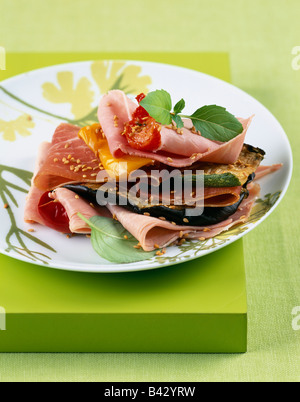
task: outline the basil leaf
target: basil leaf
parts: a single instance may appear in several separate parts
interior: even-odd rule
[[[170,94],[164,90],[156,90],[158,91],[151,92],[139,103],[157,122],[162,124],[167,125],[172,123],[171,108],[172,110],[172,102]]]
[[[173,115],[172,118],[173,119],[175,123],[178,128],[183,128],[184,126],[184,124],[180,116],[178,115]]]
[[[175,105],[174,110],[175,115],[176,115],[182,112],[185,107],[186,104],[185,103],[184,99],[182,99]]]
[[[90,219],[87,219],[80,214],[77,215],[88,224],[92,231],[91,239],[94,250],[103,258],[114,263],[132,263],[150,259],[154,256],[156,252],[146,252],[141,249],[134,248],[138,242],[120,223],[112,219],[98,216],[95,216]]]
[[[200,131],[203,137],[207,138],[214,141],[227,142],[234,138],[243,132],[243,125],[231,114],[224,108],[216,105],[209,106],[205,106],[199,109],[190,117],[197,131]]]

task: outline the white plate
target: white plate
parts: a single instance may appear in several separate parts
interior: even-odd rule
[[[0,206],[0,251],[14,258],[37,264],[46,264],[50,267],[74,271],[95,272],[125,272],[151,269],[174,264],[200,257],[217,250],[234,242],[252,230],[272,212],[284,195],[290,182],[292,171],[292,153],[286,134],[276,119],[266,108],[253,98],[239,89],[218,79],[195,71],[173,66],[147,62],[125,61],[113,62],[83,62],[60,65],[37,70],[8,79],[0,84],[0,151],[1,155],[0,188],[0,196],[4,204],[8,203],[11,208],[5,209]],[[188,242],[182,246],[169,247],[165,256],[133,264],[113,264],[101,259],[94,251],[88,238],[77,236],[70,239],[50,229],[37,226],[33,234],[27,231],[34,226],[23,223],[23,214],[26,193],[29,188],[29,176],[22,171],[33,171],[39,144],[44,140],[50,141],[56,126],[62,121],[73,121],[83,125],[87,120],[81,118],[94,111],[101,96],[114,86],[117,81],[117,87],[126,88],[130,94],[163,88],[170,92],[174,102],[183,97],[187,102],[188,108],[187,112],[192,112],[201,105],[210,104],[218,104],[224,106],[236,116],[246,117],[255,114],[255,118],[248,133],[246,142],[265,150],[267,154],[264,164],[284,163],[284,167],[279,171],[262,179],[260,183],[262,188],[261,198],[263,202],[258,202],[249,222],[220,235],[213,239],[202,242]],[[12,173],[9,168],[17,169]],[[28,119],[28,115],[32,116],[32,120]]]

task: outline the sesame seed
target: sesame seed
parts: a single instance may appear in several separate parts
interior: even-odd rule
[[[54,162],[57,163],[58,162],[58,158],[54,158]]]
[[[70,144],[68,143],[65,144],[65,149],[69,148]]]
[[[79,199],[80,198],[79,195],[75,195],[75,199]]]
[[[68,158],[68,160],[71,160],[72,157],[69,153]]]
[[[76,163],[77,161],[77,164],[81,163],[81,160],[79,159],[77,159]]]
[[[146,212],[145,211],[144,215],[149,217],[150,215],[150,213]]]
[[[83,178],[87,178],[87,175],[83,175]]]
[[[128,236],[126,235],[124,235],[124,239],[127,240],[128,240]]]
[[[172,224],[172,225],[176,226],[177,224],[175,222],[171,222]]]
[[[179,245],[183,245],[186,241],[185,239],[181,239],[179,243]]]
[[[89,234],[86,235],[87,238],[91,238],[91,235]]]
[[[91,161],[93,162],[98,162],[98,159],[94,159],[94,160]]]
[[[94,204],[92,203],[90,203],[90,206],[94,208],[95,208]]]
[[[28,229],[29,234],[30,233],[34,233],[36,231],[33,229]]]
[[[66,236],[68,240],[69,239],[72,237],[69,235]]]
[[[210,232],[212,230],[208,228],[204,228],[203,231],[204,232]]]
[[[90,177],[95,177],[99,174],[96,173],[94,173],[90,175],[92,176]]]
[[[32,116],[28,115],[27,118],[28,121],[32,121],[33,120]]]
[[[65,160],[64,163],[65,164],[69,164],[71,162],[69,160]]]
[[[240,217],[240,220],[243,220],[247,218],[246,215],[244,215]]]
[[[67,160],[64,156],[62,159],[62,162],[65,162]]]
[[[173,159],[169,157],[167,159],[169,162],[173,162]]]
[[[155,244],[154,247],[156,249],[160,249],[160,246],[157,244]]]
[[[200,237],[199,240],[201,241],[205,241],[207,239],[204,237]]]
[[[166,219],[167,218],[163,217],[158,218],[163,221],[166,221]]]
[[[6,203],[5,205],[4,203],[4,209],[8,209],[9,207],[10,206]]]
[[[183,231],[181,231],[180,234],[180,238],[184,237],[183,236]]]
[[[71,165],[70,168],[71,171],[74,171],[75,168],[74,165]]]
[[[183,222],[188,223],[189,223],[189,221],[186,217],[185,219],[184,217]]]

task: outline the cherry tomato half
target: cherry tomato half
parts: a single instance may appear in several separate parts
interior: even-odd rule
[[[158,149],[161,143],[161,127],[148,113],[142,106],[139,106],[133,114],[133,117],[131,121],[125,125],[124,133],[127,139],[128,143],[132,148],[143,151],[154,151]],[[145,94],[139,94],[136,98],[139,103],[145,98]]]
[[[69,219],[66,211],[62,204],[51,199],[48,192],[47,192],[42,195],[39,203],[38,208],[40,214],[44,221],[47,226],[57,231],[64,233],[70,233],[69,224]]]

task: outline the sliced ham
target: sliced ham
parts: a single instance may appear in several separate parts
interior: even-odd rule
[[[158,246],[161,248],[171,244],[183,236],[190,239],[205,238],[205,239],[214,237],[220,233],[227,230],[233,226],[247,221],[254,203],[260,191],[260,186],[257,184],[249,186],[250,193],[249,197],[243,202],[236,213],[229,219],[221,223],[207,227],[198,227],[174,226],[172,223],[155,218],[136,214],[118,206],[107,205],[111,213],[116,216],[120,223],[138,240],[145,251],[152,251]]]
[[[145,152],[136,150],[130,147],[125,136],[121,135],[124,129],[124,124],[130,121],[133,113],[138,106],[126,96],[124,92],[118,90],[114,90],[103,96],[99,104],[98,115],[99,121],[108,141],[110,150],[113,156],[118,158],[125,154],[156,160],[167,165],[175,167],[188,167],[198,161],[226,164],[235,163],[240,155],[244,142],[247,131],[253,118],[245,119],[240,119],[244,129],[243,133],[226,143],[221,143],[209,140],[199,135],[192,133],[190,129],[192,125],[190,121],[185,121],[185,127],[182,135],[178,134],[176,130],[163,126],[161,132],[161,146],[154,152]],[[116,115],[117,119],[118,124],[116,124]]]
[[[104,207],[97,207],[93,206],[82,198],[78,198],[75,193],[67,189],[63,188],[57,188],[51,195],[51,197],[61,203],[64,207],[68,215],[70,222],[70,233],[89,234],[91,231],[88,225],[80,218],[79,219],[78,213],[81,213],[85,218],[89,219],[94,216],[112,217],[108,210]]]
[[[51,147],[51,143],[47,142],[42,142],[39,148],[38,155],[36,162],[34,173],[30,190],[26,198],[26,202],[25,206],[24,217],[25,222],[30,223],[37,223],[44,224],[44,222],[38,211],[38,205],[41,197],[44,193],[44,191],[37,188],[34,184],[34,180],[37,174],[41,168],[47,158],[47,156]]]
[[[34,183],[37,188],[44,191],[49,191],[64,183],[71,182],[88,182],[96,180],[95,173],[99,173],[99,160],[86,144],[78,137],[79,127],[68,124],[61,124],[55,131],[50,148],[44,161],[36,175]]]
[[[283,165],[284,164],[273,164],[275,165],[267,166],[260,166],[256,171],[256,175],[255,179],[258,180],[269,174],[273,173],[281,169]]]

